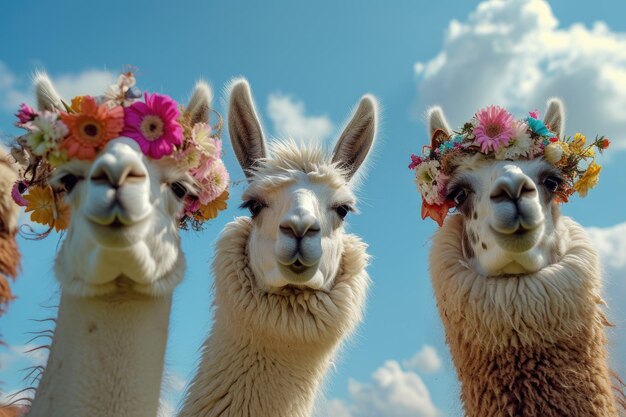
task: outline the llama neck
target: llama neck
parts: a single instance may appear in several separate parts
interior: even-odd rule
[[[361,318],[369,279],[365,270],[368,259],[364,244],[352,236],[344,237],[345,248],[340,272],[330,292],[285,290],[277,293],[268,293],[258,287],[247,262],[246,243],[251,227],[250,219],[238,219],[227,227],[218,244],[214,265],[215,277],[215,313],[213,330],[203,347],[202,357],[197,373],[188,390],[180,417],[236,416],[241,417],[273,416],[278,417],[309,417],[315,397],[332,358],[342,340],[349,336]]]
[[[149,297],[123,288],[115,294],[95,297],[77,297],[66,292],[62,292],[54,338],[46,366],[28,417],[46,416],[51,417],[155,417],[158,408],[171,302],[171,296]]]
[[[462,257],[460,245],[462,225],[460,215],[448,220],[435,238],[430,258],[433,284],[448,343],[461,384],[461,397],[468,417],[504,417],[569,416],[600,417],[617,415],[607,362],[605,328],[608,323],[601,309],[599,265],[597,255],[579,225],[567,218],[560,219],[557,230],[561,240],[569,245],[556,263],[532,274],[515,277],[483,277],[472,271]]]
[[[211,335],[204,346],[200,367],[186,398],[180,417],[202,416],[247,417],[264,416],[287,417],[306,417],[310,416],[317,390],[323,379],[335,346],[290,346],[265,340],[249,330],[242,333],[240,328],[232,328],[224,317],[217,316]]]

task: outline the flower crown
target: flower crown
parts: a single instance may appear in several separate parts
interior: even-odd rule
[[[217,216],[218,212],[225,209],[228,196],[229,175],[221,159],[222,155],[221,133],[223,125],[221,116],[213,110],[218,120],[214,126],[202,122],[194,123],[190,113],[168,96],[155,93],[146,93],[142,96],[132,71],[120,75],[116,83],[110,86],[101,97],[79,96],[72,99],[70,105],[62,101],[65,111],[35,111],[24,103],[19,108],[16,125],[28,132],[15,140],[12,155],[25,167],[20,180],[13,186],[12,197],[18,205],[26,207],[25,211],[31,213],[31,220],[49,227],[43,236],[47,235],[53,228],[58,231],[66,229],[69,223],[70,209],[62,200],[64,191],[52,189],[50,180],[55,168],[73,159],[92,161],[109,141],[120,136],[126,136],[136,141],[145,155],[154,160],[169,158],[178,166],[187,171],[197,184],[198,190],[197,198],[185,197],[184,210],[179,221],[180,228],[201,229],[204,222]]]
[[[577,132],[573,137],[561,138],[540,120],[538,110],[530,111],[528,117],[516,121],[507,110],[497,106],[490,106],[481,110],[458,131],[449,134],[440,129],[434,132],[431,139],[431,146],[424,146],[421,156],[411,155],[411,163],[408,169],[415,169],[417,187],[422,197],[422,220],[429,216],[441,226],[450,209],[457,206],[447,194],[447,185],[455,166],[454,160],[460,156],[478,154],[498,160],[509,160],[542,158],[559,168],[563,175],[563,181],[559,185],[555,193],[557,202],[567,202],[570,196],[577,191],[582,198],[597,184],[601,167],[595,160],[595,148],[601,152],[609,147],[610,140],[603,136],[597,137],[591,144],[586,144],[586,136]]]

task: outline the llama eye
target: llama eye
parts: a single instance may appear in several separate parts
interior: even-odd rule
[[[266,205],[257,200],[252,199],[243,203],[240,208],[245,208],[249,210],[252,218],[256,217]]]
[[[561,183],[561,179],[558,178],[553,176],[548,176],[543,182],[547,189],[552,192],[556,192],[559,187]]]
[[[344,220],[347,215],[350,212],[354,210],[348,205],[340,205],[334,208],[334,209],[341,220]]]
[[[182,199],[188,194],[188,191],[186,187],[182,183],[178,182],[175,182],[170,185],[171,189],[176,196],[177,198]]]
[[[69,194],[76,185],[82,178],[72,174],[67,174],[62,177],[61,177],[59,181],[63,189]]]
[[[455,205],[458,206],[462,204],[467,198],[468,196],[468,190],[462,187],[457,187],[459,188],[455,188],[448,194],[447,199],[450,200],[454,201]]]

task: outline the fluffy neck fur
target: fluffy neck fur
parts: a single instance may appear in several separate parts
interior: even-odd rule
[[[47,364],[28,417],[112,417],[153,417],[157,414],[171,302],[171,296],[153,297],[140,294],[128,289],[122,281],[118,292],[106,296],[80,297],[62,292],[55,334]]]
[[[316,393],[336,349],[361,320],[369,278],[365,270],[368,260],[365,244],[353,235],[344,236],[344,250],[340,272],[329,292],[285,289],[277,293],[268,293],[259,287],[250,269],[247,254],[247,242],[252,226],[250,218],[240,218],[228,225],[218,243],[214,265],[215,279],[215,315],[212,333],[204,344],[201,362],[197,373],[188,390],[180,416],[191,417],[227,416],[248,417],[304,417],[310,415]]]
[[[19,253],[15,237],[16,233],[0,230],[0,316],[4,311],[6,306],[13,298],[9,283],[9,279],[15,279],[18,273],[20,266],[20,253]]]
[[[571,219],[563,217],[557,223],[556,232],[565,246],[557,262],[533,274],[513,277],[483,277],[469,269],[461,250],[463,220],[462,216],[451,216],[435,236],[430,257],[431,275],[438,306],[452,355],[462,386],[461,396],[467,417],[554,417],[558,416],[605,417],[617,415],[607,362],[605,328],[608,324],[601,308],[603,302],[600,295],[601,279],[598,257],[581,227]]]

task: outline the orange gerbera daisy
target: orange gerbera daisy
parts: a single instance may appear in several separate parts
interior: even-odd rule
[[[24,198],[28,203],[25,209],[26,212],[32,212],[30,217],[32,221],[52,227],[57,231],[63,230],[67,228],[69,224],[70,214],[70,210],[69,206],[55,196],[50,186],[43,187],[37,186],[33,186],[28,189],[28,194],[24,195]]]
[[[201,206],[194,216],[196,220],[203,221],[212,219],[217,217],[219,211],[225,210],[227,207],[227,201],[229,197],[229,193],[228,190],[225,190],[214,200],[207,204]]]
[[[70,134],[61,143],[61,148],[66,149],[69,158],[74,157],[84,160],[90,160],[94,159],[97,152],[110,140],[118,136],[124,127],[124,110],[120,105],[110,109],[105,105],[98,105],[93,97],[85,96],[80,101],[80,113],[70,113],[62,112],[60,116],[62,120],[70,130]]]

